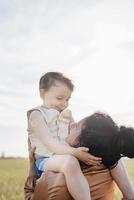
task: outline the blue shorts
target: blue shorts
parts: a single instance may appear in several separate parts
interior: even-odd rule
[[[35,169],[37,176],[41,176],[42,172],[46,170],[43,169],[44,163],[51,157],[42,157],[37,159],[36,158],[35,165]]]

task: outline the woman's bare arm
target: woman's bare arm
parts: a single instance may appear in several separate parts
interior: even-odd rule
[[[37,176],[35,172],[35,161],[34,154],[35,148],[33,147],[32,149],[30,141],[28,138],[28,143],[29,159],[29,173],[24,185],[24,199],[27,200],[33,200],[35,186],[36,184]]]
[[[69,130],[69,134],[67,138],[66,137],[66,142],[71,146],[75,147],[79,146],[79,140],[80,130],[79,132],[77,123],[73,123],[71,124],[70,125]]]
[[[122,160],[119,160],[117,166],[115,168],[111,169],[111,173],[113,178],[121,191],[124,197],[125,200],[125,198],[129,200],[134,200],[134,189],[130,180],[126,169]]]
[[[25,182],[24,187],[24,200],[33,200],[34,195],[34,191],[36,183],[36,178],[37,180],[36,176],[28,176]]]

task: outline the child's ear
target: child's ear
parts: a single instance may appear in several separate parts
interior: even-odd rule
[[[39,89],[39,93],[41,98],[44,96],[45,92],[45,90],[43,89]]]

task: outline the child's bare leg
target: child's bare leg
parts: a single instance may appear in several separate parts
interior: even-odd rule
[[[88,183],[81,170],[78,160],[74,157],[70,155],[55,155],[49,159],[44,165],[44,169],[47,170],[49,170],[57,172],[63,172],[65,176],[67,186],[70,193],[75,200],[91,200],[90,191]]]

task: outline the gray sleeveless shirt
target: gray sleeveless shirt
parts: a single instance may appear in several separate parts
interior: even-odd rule
[[[59,126],[59,119],[62,119],[62,121],[66,121],[68,124],[72,122],[73,122],[72,114],[70,110],[67,109],[61,112],[60,112],[55,109],[49,109],[47,108],[43,105],[39,106],[38,106],[27,111],[28,123],[28,127],[27,129],[30,141],[31,141],[31,145],[36,147],[35,153],[38,155],[43,156],[50,156],[54,155],[54,152],[51,152],[38,138],[34,132],[29,121],[29,117],[31,112],[34,110],[39,110],[41,113],[43,117],[43,118],[47,125],[50,131],[51,137],[59,141],[61,141],[60,135],[58,134]]]

